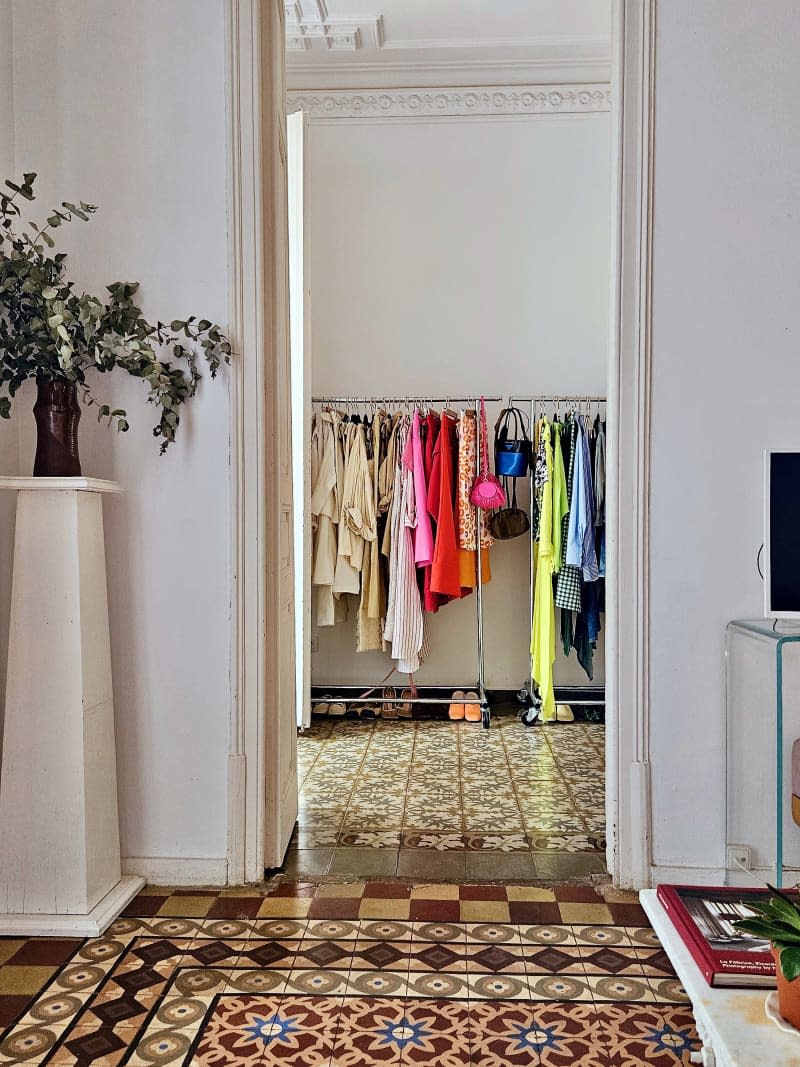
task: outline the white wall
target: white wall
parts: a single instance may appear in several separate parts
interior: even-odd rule
[[[135,5],[121,0],[14,0],[16,169],[39,172],[43,208],[64,199],[83,199],[101,206],[93,220],[58,232],[71,254],[67,267],[83,287],[96,291],[115,279],[139,279],[145,314],[168,320],[194,313],[226,323],[228,305],[224,5],[216,0],[139,0]],[[123,856],[162,860],[172,858],[215,861],[190,865],[193,871],[220,871],[226,852],[230,639],[229,453],[227,380],[214,382],[206,381],[182,418],[178,441],[162,459],[151,431],[156,421],[141,382],[117,376],[96,378],[96,394],[129,411],[131,431],[123,436],[98,425],[89,411],[80,426],[83,473],[122,482],[127,494],[105,504]],[[30,471],[35,446],[30,388],[18,397],[22,471]],[[168,863],[155,866],[167,877],[179,878],[181,869]]]
[[[610,138],[608,114],[514,120],[374,123],[360,121],[311,124],[308,162],[312,344],[312,388],[314,395],[606,393],[609,318]],[[498,544],[492,554],[493,581],[485,591],[487,686],[517,689],[529,672],[528,538]],[[433,685],[475,681],[475,597],[429,616],[432,654],[418,678]],[[314,683],[380,681],[391,662],[380,653],[356,654],[352,626],[317,630],[321,648],[312,661]],[[557,684],[588,682],[574,655],[556,665]],[[596,658],[595,681],[603,679],[602,644]],[[528,506],[525,487],[519,501]]]
[[[15,173],[14,133],[13,44],[13,24],[11,0],[0,0],[0,185]],[[14,527],[14,493],[2,492],[0,496],[0,724],[2,720],[5,692],[6,660],[5,651],[7,644]],[[13,421],[0,420],[0,474],[10,475],[17,473],[17,431]]]
[[[656,89],[652,465],[651,476],[651,738],[654,863],[668,867],[710,867],[724,862],[724,629],[727,619],[761,615],[762,584],[754,563],[762,537],[762,455],[764,447],[800,449],[800,384],[798,279],[800,272],[800,147],[798,143],[797,56],[800,45],[800,8],[777,0],[755,6],[742,0],[672,0],[658,5]],[[752,730],[772,730],[772,693],[766,692],[762,706],[752,708]],[[750,771],[769,789],[773,767],[754,764]]]

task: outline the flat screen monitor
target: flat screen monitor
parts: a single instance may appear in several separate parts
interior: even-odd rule
[[[800,452],[768,451],[765,456],[765,616],[778,618],[800,618]]]

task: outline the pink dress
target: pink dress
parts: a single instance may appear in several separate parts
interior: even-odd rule
[[[420,411],[415,410],[412,421],[410,441],[416,509],[416,527],[414,531],[414,559],[417,567],[422,568],[432,565],[434,552],[434,542],[427,502],[427,494],[422,443],[420,431]]]

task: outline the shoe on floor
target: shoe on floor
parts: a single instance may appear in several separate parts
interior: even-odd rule
[[[482,710],[480,702],[480,697],[478,693],[474,691],[467,691],[465,694],[465,701],[473,701],[473,703],[464,703],[466,721],[471,722],[482,722]]]
[[[332,699],[332,694],[324,694],[322,699],[326,701],[325,703],[319,703],[312,705],[312,715],[328,716],[329,712],[329,705],[326,700]]]
[[[457,690],[453,692],[448,711],[448,716],[450,720],[457,721],[463,720],[465,716],[465,706],[463,702],[466,694],[463,690]]]
[[[398,717],[397,708],[397,695],[396,690],[392,687],[387,686],[382,691],[381,718],[386,719],[395,719]]]
[[[413,706],[410,702],[414,697],[413,691],[409,688],[401,690],[401,701],[397,706],[397,717],[403,719],[409,719],[413,718]]]
[[[570,706],[566,704],[556,704],[556,721],[561,722],[574,722],[575,718],[574,714]]]

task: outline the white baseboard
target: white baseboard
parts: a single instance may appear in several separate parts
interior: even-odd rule
[[[226,857],[127,857],[122,859],[122,870],[124,874],[132,874],[142,876],[148,884],[171,886],[218,886],[227,884],[228,866]]]
[[[98,937],[105,931],[143,887],[142,878],[126,875],[105,895],[91,911],[85,914],[66,913],[56,914],[33,913],[0,915],[0,936],[25,937],[43,936],[48,937]]]
[[[724,867],[691,867],[652,865],[651,870],[651,885],[655,887],[662,883],[690,885],[724,885],[726,873]]]

